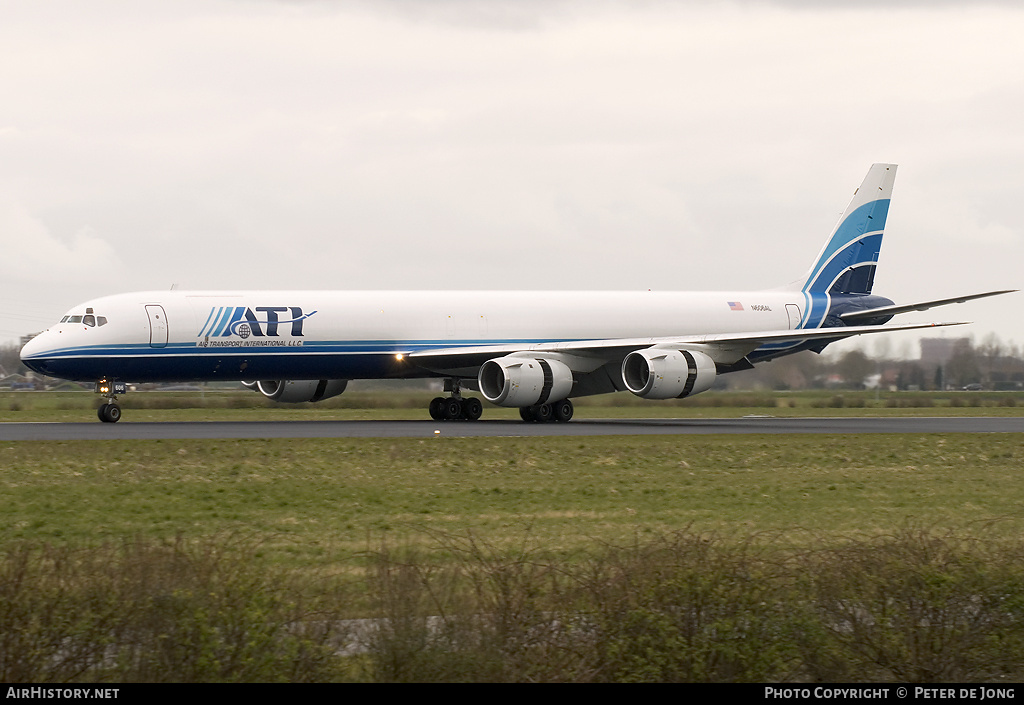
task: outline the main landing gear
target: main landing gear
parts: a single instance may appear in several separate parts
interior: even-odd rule
[[[470,420],[475,421],[481,417],[483,410],[482,402],[476,398],[462,398],[461,393],[460,379],[445,379],[445,392],[452,392],[450,397],[435,397],[429,404],[429,412],[432,419],[438,421]],[[552,403],[520,407],[520,415],[523,421],[531,423],[567,422],[573,417],[574,405],[568,398]]]
[[[450,397],[436,397],[429,403],[429,412],[432,419],[438,421],[446,421],[461,420],[476,421],[482,416],[483,410],[482,402],[476,398],[463,398],[461,394],[461,380],[454,378],[444,380],[444,391],[452,393]]]
[[[530,423],[567,422],[572,418],[574,411],[573,403],[568,398],[557,402],[520,408],[520,415],[523,421]]]
[[[116,394],[123,394],[127,392],[127,387],[125,383],[109,382],[104,380],[96,383],[95,391],[103,395],[107,401],[97,409],[97,415],[100,421],[107,423],[115,423],[121,419],[121,409],[117,402]]]
[[[482,402],[476,398],[462,398],[453,396],[451,397],[437,397],[430,402],[429,411],[431,418],[438,421],[466,420],[475,421],[481,417],[483,410]]]

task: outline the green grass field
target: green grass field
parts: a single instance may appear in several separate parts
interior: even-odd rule
[[[598,542],[618,542],[680,529],[738,535],[785,532],[793,543],[846,533],[879,534],[908,523],[962,529],[995,521],[1007,532],[1019,532],[1024,514],[1024,485],[1019,481],[1024,439],[1014,435],[944,435],[623,437],[459,439],[364,439],[168,441],[13,442],[0,444],[0,533],[4,540],[87,543],[133,536],[197,538],[237,531],[261,537],[267,557],[295,566],[361,550],[384,535],[407,539],[434,531],[474,534],[495,545],[529,538],[551,552],[568,553]]]
[[[862,435],[784,435],[152,441],[0,442],[0,679],[9,682],[116,681],[516,681],[995,682],[1024,676],[1024,489],[1020,480],[1024,437],[1012,434]],[[951,414],[1024,414],[1015,395],[887,395],[817,393],[794,395],[710,395],[685,405],[635,404],[629,397],[579,404],[579,416],[665,416]],[[322,407],[270,408],[254,395],[135,393],[125,397],[126,420],[423,418],[426,394],[356,396]],[[2,420],[93,421],[94,394],[17,394],[0,396]],[[384,618],[380,632],[351,632],[349,618]],[[490,418],[516,411],[489,409]]]

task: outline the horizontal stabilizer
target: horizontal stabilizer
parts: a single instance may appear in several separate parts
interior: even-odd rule
[[[912,311],[924,311],[934,307],[956,303],[962,303],[971,300],[1009,293],[1013,293],[1018,290],[1001,290],[910,304],[885,306],[864,310],[852,311],[840,314],[840,318],[847,323],[876,318],[883,316],[889,316]]]

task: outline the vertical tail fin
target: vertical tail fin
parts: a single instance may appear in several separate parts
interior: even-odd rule
[[[807,293],[832,294],[870,294],[872,288],[897,166],[893,164],[873,164],[863,182],[832,232],[826,244],[808,273],[801,290]]]

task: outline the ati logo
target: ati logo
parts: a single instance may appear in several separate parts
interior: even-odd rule
[[[303,315],[301,307],[280,307],[216,307],[212,308],[207,320],[197,337],[228,337],[235,334],[245,339],[251,336],[260,337],[277,337],[282,326],[290,326],[290,336],[295,337],[303,337],[302,327],[304,320],[314,315],[316,311]]]

